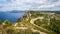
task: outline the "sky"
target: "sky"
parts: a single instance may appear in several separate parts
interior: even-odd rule
[[[6,11],[19,10],[50,10],[57,11],[55,10],[60,11],[60,0],[0,0],[0,11]]]

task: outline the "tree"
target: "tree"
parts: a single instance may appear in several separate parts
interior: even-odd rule
[[[5,20],[4,23],[3,28],[6,28],[12,25],[12,23],[11,23],[7,20]]]
[[[49,29],[57,33],[59,33],[59,30],[58,29],[60,25],[55,18],[51,18],[50,22],[50,26],[47,27],[51,28]]]
[[[33,32],[33,34],[41,34],[38,32]]]
[[[10,23],[8,22],[10,21],[6,20],[4,22],[6,25]]]
[[[15,33],[13,29],[8,29],[7,32],[7,34],[14,34]]]
[[[41,19],[36,19],[38,20],[34,21],[34,25],[35,24],[39,26],[43,23],[39,20]]]
[[[2,25],[1,19],[0,21],[0,25]]]

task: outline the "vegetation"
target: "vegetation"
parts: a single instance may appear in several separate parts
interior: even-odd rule
[[[36,19],[38,20],[34,21],[34,25],[35,24],[39,26],[43,23],[39,20],[41,19]]]
[[[23,18],[20,18],[18,19],[17,23],[12,23],[10,21],[6,20],[3,22],[0,21],[0,31],[3,32],[3,34],[7,33],[6,34],[40,34],[40,32],[43,32],[48,34],[60,34],[60,14],[58,14],[54,12],[53,15],[52,12],[37,12],[35,11],[35,12],[34,11],[31,11],[31,12],[27,12],[31,14],[31,16],[30,15],[24,15]],[[36,19],[32,25],[30,22],[31,20],[39,17],[45,17],[43,19]],[[35,33],[32,29],[37,30]],[[24,28],[27,28],[27,29],[24,29]],[[28,18],[27,16],[29,16]],[[37,25],[36,27],[35,25]],[[42,27],[42,29],[40,27]],[[45,28],[46,30],[44,30]],[[47,32],[46,30],[48,30]],[[34,25],[34,24],[36,24]],[[40,31],[38,32],[38,31]],[[49,32],[48,32],[49,31]]]
[[[51,30],[59,34],[60,32],[60,26],[59,28],[60,24],[55,18],[52,18],[50,21],[50,25],[48,26],[50,30]]]
[[[1,22],[3,24],[1,25],[2,27],[0,27],[0,31],[3,32],[4,34],[7,33],[7,34],[41,34],[39,32],[34,32],[29,28],[28,29],[25,29],[23,30],[23,29],[15,29],[16,27],[21,27],[21,25],[20,24],[22,24],[22,23],[19,24],[18,22],[18,25],[16,25],[16,27],[14,26],[13,28],[13,26],[15,23],[12,23],[7,20],[5,20],[4,22]],[[23,27],[26,27],[26,26],[23,26]],[[19,25],[20,25],[20,26]],[[15,27],[15,28],[14,27]],[[3,31],[2,31],[3,30]]]
[[[2,25],[1,19],[0,21],[0,25]]]
[[[60,24],[60,14],[59,14],[55,12],[43,12],[45,11],[41,12],[38,12],[34,11],[36,12],[32,11],[29,13],[33,14],[31,16],[31,18],[34,18],[41,17],[41,16],[45,18],[41,20],[43,21],[40,20],[40,19],[35,20],[34,23],[35,24],[38,26],[42,27],[50,31],[54,32],[58,34],[60,34],[60,26],[59,28]],[[55,14],[52,14],[53,13]],[[50,19],[50,20],[49,21],[49,19]]]

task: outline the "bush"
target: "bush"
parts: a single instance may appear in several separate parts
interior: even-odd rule
[[[36,19],[38,20],[34,21],[34,25],[35,24],[39,26],[41,25],[39,24],[42,24],[40,20],[41,19]]]

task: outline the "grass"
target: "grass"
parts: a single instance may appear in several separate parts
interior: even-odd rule
[[[2,24],[0,20],[0,25],[1,27],[0,28],[1,31],[5,32],[5,33],[8,33],[8,34],[39,34],[39,32],[32,32],[32,30],[31,29],[33,28],[33,29],[43,32],[47,33],[47,34],[57,34],[56,30],[59,32],[60,32],[59,30],[60,30],[60,27],[59,26],[60,26],[60,23],[59,23],[60,21],[57,20],[57,21],[55,19],[51,19],[52,21],[50,21],[50,25],[47,24],[48,23],[48,20],[47,19],[48,19],[48,16],[49,16],[49,19],[51,17],[50,15],[45,15],[45,14],[34,14],[34,13],[32,13],[33,15],[30,18],[28,18],[28,20],[23,20],[21,22],[17,22],[18,24],[16,26],[13,26],[15,23],[12,23],[7,20],[6,21],[4,21],[5,25]],[[46,17],[42,21],[40,19],[38,19],[34,22],[34,24],[38,25],[36,26],[30,23],[30,21],[32,18],[36,18],[41,16]],[[23,27],[21,26],[22,23],[24,25],[24,27],[27,27],[28,29],[27,30],[17,29],[13,27]],[[45,29],[49,30],[49,32],[40,28],[39,27],[45,28]],[[59,14],[56,18],[58,18],[59,17],[60,18]],[[38,28],[37,26],[39,26]],[[55,15],[56,16],[56,15]],[[26,17],[25,18],[26,18]],[[47,18],[47,19],[46,18]],[[55,29],[56,28],[56,29]],[[58,29],[58,30],[57,29]],[[60,33],[59,34],[60,34]]]

